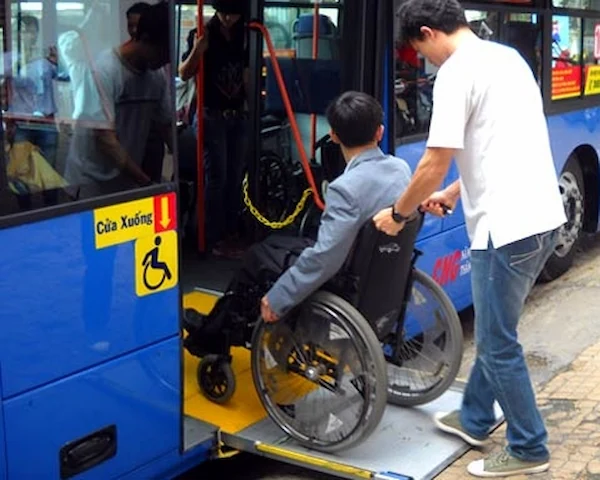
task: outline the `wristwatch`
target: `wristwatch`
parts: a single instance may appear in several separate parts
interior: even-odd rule
[[[399,213],[395,211],[395,205],[392,205],[392,213],[391,213],[393,220],[397,223],[403,223],[407,221],[409,217],[406,217]]]

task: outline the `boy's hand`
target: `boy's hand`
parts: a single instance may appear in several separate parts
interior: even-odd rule
[[[404,222],[398,223],[393,219],[392,214],[392,207],[389,207],[382,210],[374,216],[373,220],[377,229],[385,233],[390,236],[396,236],[404,228],[405,224]]]
[[[273,323],[279,320],[279,316],[272,310],[269,304],[268,299],[265,295],[261,300],[261,315],[264,321],[268,323]]]

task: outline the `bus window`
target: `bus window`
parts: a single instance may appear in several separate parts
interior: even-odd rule
[[[422,134],[427,132],[431,118],[433,97],[433,85],[437,71],[436,67],[420,55],[407,43],[402,40],[402,34],[396,21],[394,27],[394,56],[395,60],[394,83],[395,105],[395,135],[397,139],[409,136]],[[395,12],[399,7],[403,0],[395,0]]]
[[[600,0],[553,0],[553,5],[554,7],[575,9],[600,10]]]
[[[584,25],[583,36],[583,52],[582,56],[584,71],[584,95],[587,96],[600,94],[600,67],[599,63],[600,55],[600,18],[583,18]]]
[[[580,49],[582,32],[582,19],[574,17],[553,15],[552,32],[552,77],[551,96],[552,100],[580,97],[582,90],[582,82],[581,53]]]
[[[117,4],[108,0],[31,2],[13,0],[3,27],[3,58],[1,75],[6,184],[0,187],[17,198],[16,202],[4,201],[0,206],[2,215],[135,189],[170,178],[173,168],[166,149],[172,142],[170,125],[172,112],[168,86],[169,76],[165,68],[169,61],[168,14],[164,18],[164,34],[157,15],[159,7],[148,10],[145,42],[149,49],[127,36],[127,20]]]
[[[527,13],[512,14],[505,14],[503,27],[504,31],[503,38],[504,43],[516,49],[526,61],[532,70],[541,85],[541,64],[541,40],[542,34],[541,25],[538,20],[538,15]]]

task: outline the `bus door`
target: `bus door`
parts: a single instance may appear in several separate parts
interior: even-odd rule
[[[243,186],[242,225],[239,230],[247,235],[248,244],[271,233],[311,234],[319,223],[318,197],[310,191],[305,208],[296,208],[308,187],[302,167],[301,149],[313,154],[313,140],[317,143],[329,130],[324,114],[328,103],[343,91],[351,89],[363,90],[376,95],[383,101],[383,70],[392,35],[392,2],[371,2],[337,1],[315,3],[307,1],[288,3],[266,0],[251,2],[251,17],[266,26],[272,40],[275,56],[270,55],[266,39],[254,27],[249,34],[251,71],[253,80],[249,96],[248,122],[250,135],[247,176]],[[249,349],[234,346],[227,384],[236,384],[232,395],[221,401],[221,384],[215,389],[202,384],[203,372],[210,366],[184,351],[184,413],[206,427],[216,426],[221,454],[242,450],[347,478],[370,478],[387,479],[430,478],[466,450],[461,442],[438,434],[429,418],[435,409],[455,409],[460,405],[461,389],[452,389],[437,401],[421,409],[405,409],[389,406],[381,424],[365,443],[353,449],[335,454],[326,454],[307,450],[295,443],[271,421],[258,398],[252,376]],[[183,251],[185,268],[184,305],[206,316],[226,289],[241,261],[212,253],[199,257],[193,241],[191,248]],[[334,151],[315,149],[313,170],[321,197],[328,181],[339,174],[345,164],[335,163]],[[277,64],[281,70],[294,115],[294,121],[287,114],[285,104],[275,73]],[[193,25],[196,12],[182,4],[180,25]],[[214,14],[210,4],[204,4],[202,18],[210,20]],[[300,149],[295,145],[296,127],[302,142]],[[294,213],[309,212],[306,222]],[[185,31],[177,35],[184,39]]]
[[[0,370],[0,478],[70,478],[79,474],[98,479],[136,477],[136,470],[158,462],[178,462],[183,447],[181,418],[180,279],[177,197],[169,146],[174,145],[173,114],[168,92],[171,74],[161,66],[168,61],[169,12],[164,13],[165,32],[154,38],[153,60],[141,59],[139,49],[128,43],[127,20],[118,2],[28,1],[8,1],[1,17],[2,43],[2,144],[0,172]]]

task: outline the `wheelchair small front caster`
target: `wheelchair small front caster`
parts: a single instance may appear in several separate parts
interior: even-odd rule
[[[197,382],[204,396],[214,403],[220,404],[224,404],[230,400],[234,393],[236,388],[236,382],[229,358],[217,355],[207,355],[201,361],[198,366],[197,373]]]

